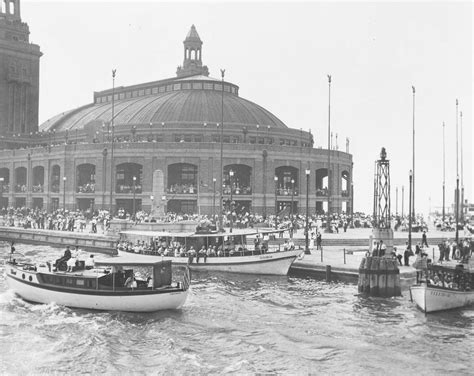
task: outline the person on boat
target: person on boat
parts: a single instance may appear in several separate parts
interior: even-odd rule
[[[383,241],[384,240],[380,240],[379,247],[379,256],[382,257],[385,255],[386,251],[386,246]]]
[[[85,262],[85,266],[86,270],[89,270],[94,268],[95,267],[95,263],[94,256],[92,253],[89,258],[87,258]]]
[[[288,239],[286,239],[283,245],[283,249],[285,252],[289,250],[290,248],[289,249],[289,244]]]
[[[408,242],[406,242],[406,250],[404,252],[404,266],[409,266],[409,258],[412,256],[414,256],[414,254],[411,248],[412,247],[408,245]]]
[[[125,282],[125,287],[130,288],[135,288],[137,287],[137,283],[135,279],[133,272],[132,275],[128,277],[126,281]]]
[[[147,279],[147,287],[152,288],[153,286],[153,279],[150,275]]]
[[[67,272],[73,272],[77,262],[77,258],[73,257],[71,257],[67,262]]]
[[[204,262],[206,262],[207,257],[207,253],[204,244],[199,251],[197,257],[196,261],[199,262],[199,258],[202,257],[204,258]]]
[[[57,259],[55,264],[56,268],[56,270],[60,270],[61,267],[66,266],[64,269],[67,269],[67,261],[72,257],[70,249],[70,246],[67,246],[63,256],[61,258]]]

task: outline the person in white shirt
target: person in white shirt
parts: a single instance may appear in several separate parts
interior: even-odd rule
[[[95,265],[94,255],[92,253],[89,258],[85,260],[85,268],[89,270],[89,269],[93,269]]]

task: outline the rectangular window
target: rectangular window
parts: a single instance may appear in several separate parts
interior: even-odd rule
[[[231,91],[234,95],[236,92],[236,91],[235,87],[233,87],[232,86]]]
[[[118,94],[114,94],[114,100],[118,100],[119,99],[119,95]]]
[[[166,87],[166,91],[172,91],[173,90],[173,86],[171,85],[167,85]]]
[[[222,85],[220,84],[215,84],[214,86],[214,90],[222,91]]]
[[[161,86],[160,88],[159,86],[159,93],[164,93],[166,91],[166,87],[165,86]]]
[[[173,86],[173,90],[180,90],[181,88],[181,84],[174,84]]]
[[[83,279],[77,279],[76,281],[76,285],[79,286],[84,286],[85,284]]]
[[[66,285],[72,285],[74,284],[74,280],[71,278],[66,278]]]
[[[142,90],[139,90],[138,95],[139,96],[143,96],[144,94],[144,89],[140,89]]]
[[[120,93],[119,98],[120,99],[124,99],[125,97],[125,93]]]
[[[111,101],[112,97],[110,94],[108,97],[107,95],[107,101]]]
[[[230,92],[230,86],[226,85],[224,85],[224,91],[226,92]]]
[[[138,95],[138,91],[136,90],[132,92],[132,97],[137,97]]]
[[[126,92],[126,97],[127,99],[131,98],[131,92]]]
[[[158,87],[153,87],[152,89],[152,93],[155,94],[159,93],[158,92]]]
[[[213,90],[213,84],[211,83],[204,83],[204,89],[207,90]]]
[[[182,85],[182,89],[188,90],[191,89],[191,84],[189,83],[183,83]],[[176,89],[174,90],[178,90],[180,89]],[[175,86],[176,88],[176,85]]]
[[[202,83],[193,83],[192,86],[193,89],[197,90],[201,90],[203,87]]]
[[[150,95],[151,94],[151,90],[152,89],[148,88],[146,89],[145,90],[145,95]]]

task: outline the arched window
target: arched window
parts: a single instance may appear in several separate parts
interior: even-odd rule
[[[0,168],[0,194],[1,192],[5,193],[9,192],[10,188],[10,170],[7,168]]]
[[[51,174],[50,185],[50,191],[53,193],[59,193],[60,185],[60,174],[61,170],[59,165],[53,165]]]
[[[15,169],[15,192],[26,192],[27,190],[27,171],[26,167],[19,167]]]
[[[316,195],[319,196],[328,196],[328,172],[327,168],[321,168],[316,170],[316,176],[315,174],[316,184]]]
[[[168,170],[167,189],[168,193],[177,194],[197,194],[197,178],[198,170],[197,166],[192,164],[186,163],[176,163],[168,166]]]
[[[290,166],[282,166],[275,169],[275,173],[276,181],[274,180],[276,187],[275,187],[278,195],[291,196],[292,194],[292,190],[294,189],[293,195],[298,195],[298,169],[294,167]]]
[[[81,193],[91,193],[95,192],[95,176],[96,170],[95,165],[87,163],[76,166],[76,192]]]
[[[142,193],[142,173],[143,167],[141,164],[133,163],[124,163],[116,166],[116,193]]]
[[[224,180],[223,184],[224,194],[230,194],[231,186],[231,181],[230,170],[233,174],[232,179],[232,193],[238,195],[248,195],[252,194],[251,181],[252,168],[249,166],[241,164],[232,164],[224,167]]]
[[[44,192],[44,167],[42,166],[37,166],[33,168],[33,182],[32,189],[33,193],[37,193]]]
[[[350,176],[348,171],[343,171],[341,174],[341,196],[345,197],[349,197],[350,193],[350,186],[349,184],[350,180]]]

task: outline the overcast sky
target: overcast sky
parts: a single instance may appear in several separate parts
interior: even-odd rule
[[[472,4],[459,2],[433,3],[291,2],[234,3],[178,2],[169,3],[125,1],[90,2],[22,0],[22,19],[30,25],[30,41],[41,45],[40,122],[64,111],[92,102],[93,92],[111,87],[111,68],[117,68],[116,86],[129,85],[173,77],[183,58],[183,40],[194,23],[203,42],[202,58],[212,77],[219,77],[219,68],[225,68],[227,80],[240,86],[240,96],[259,104],[273,113],[291,128],[311,130],[315,136],[315,146],[327,146],[328,100],[327,74],[332,74],[331,127],[338,136],[339,150],[345,150],[345,138],[349,137],[354,166],[355,210],[372,212],[374,163],[382,146],[386,147],[391,164],[392,208],[395,212],[395,188],[399,186],[399,211],[401,211],[401,186],[405,185],[405,213],[408,209],[408,176],[412,161],[412,85],[416,86],[416,208],[419,213],[442,205],[442,122],[446,123],[446,190],[447,204],[453,201],[456,175],[456,97],[463,115],[464,195],[472,201],[473,194],[472,71]]]

